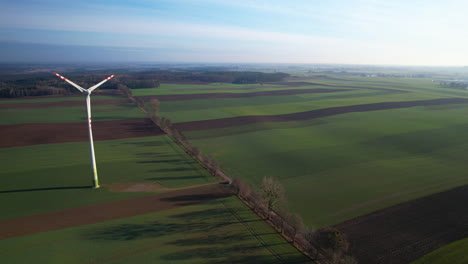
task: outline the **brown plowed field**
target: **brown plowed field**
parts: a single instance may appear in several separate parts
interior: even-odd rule
[[[404,264],[409,263],[449,243],[468,237],[468,211],[466,206],[468,202],[468,186],[464,186],[407,202],[338,224],[334,226],[346,235],[351,244],[351,251],[360,264]]]
[[[267,91],[254,92],[242,93],[212,93],[190,94],[168,94],[164,95],[144,96],[138,96],[145,100],[149,100],[155,98],[161,101],[168,101],[187,100],[204,99],[227,98],[244,98],[262,96],[273,96],[294,95],[298,94],[321,93],[328,93],[349,91],[345,89],[325,89],[317,88],[315,89],[291,89],[287,90]]]
[[[33,145],[72,142],[88,142],[88,136],[87,121],[76,123],[38,123],[10,125],[0,125],[0,136],[3,140],[0,141],[0,148]],[[101,121],[93,122],[93,135],[95,140],[108,140],[129,138],[161,135],[165,134],[148,119],[129,119],[123,120]]]
[[[16,103],[0,104],[0,109],[7,109],[28,108],[37,108],[60,107],[71,107],[76,106],[80,107],[85,107],[85,101],[83,97],[83,100],[75,101],[66,101],[48,102],[44,102],[22,103]],[[127,103],[131,102],[127,99],[119,99],[117,100],[93,100],[92,103],[94,105],[102,105],[121,104]]]
[[[97,204],[73,208],[33,215],[2,220],[0,220],[0,239],[6,239],[19,236],[31,235],[36,233],[47,232],[66,228],[103,222],[126,217],[155,212],[188,205],[196,204],[232,195],[217,185],[212,185],[179,190],[161,194],[140,197]]]
[[[459,104],[468,103],[468,99],[460,98],[442,98],[444,99],[421,100],[415,101],[393,102],[387,102],[336,107],[326,108],[303,112],[287,114],[275,115],[244,116],[228,118],[207,120],[196,121],[176,123],[174,126],[179,129],[188,131],[213,129],[238,126],[264,122],[283,122],[305,120],[330,116],[348,113],[373,111],[382,110],[404,108],[419,106],[439,105],[450,104]]]

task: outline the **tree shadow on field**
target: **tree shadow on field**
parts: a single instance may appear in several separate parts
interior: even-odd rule
[[[169,159],[167,160],[156,160],[142,161],[138,161],[135,163],[180,163],[184,161],[181,159]]]
[[[233,242],[237,243],[243,241],[244,241],[250,238],[251,240],[252,236],[250,235],[224,235],[220,236],[216,235],[208,235],[204,234],[202,235],[204,236],[200,237],[185,239],[181,239],[171,242],[168,243],[168,244],[180,246],[189,246],[212,245],[226,245]]]
[[[226,246],[226,245],[215,246],[215,244],[207,245],[204,247],[195,248],[179,251],[161,256],[161,259],[166,260],[189,260],[198,258],[207,259],[218,259],[222,258],[225,260],[221,263],[232,263],[228,260],[235,254],[251,254],[260,247],[256,244],[250,244]],[[243,262],[246,263],[251,263],[249,262]]]
[[[145,180],[155,181],[162,180],[183,180],[194,179],[205,178],[202,176],[163,176],[165,177],[160,177],[146,178]]]
[[[225,209],[209,209],[207,210],[184,213],[176,215],[171,216],[171,218],[182,218],[206,220],[210,219],[221,218],[230,219],[233,217],[231,212]],[[260,222],[264,221],[261,219],[257,219],[253,220],[238,220],[239,223]],[[271,232],[273,233],[257,234],[259,235],[263,235],[276,234],[276,232]],[[241,212],[241,210],[236,210],[237,213]],[[250,210],[247,211],[250,213]]]
[[[148,147],[159,146],[163,146],[164,144],[162,142],[158,141],[147,141],[143,142],[124,142],[120,144],[131,145],[133,145],[141,147]]]
[[[124,116],[95,116],[94,118],[93,116],[93,121],[99,121],[116,120],[124,120],[127,118]],[[93,108],[93,112],[108,112],[112,110],[106,111],[108,110],[104,110],[98,111],[100,110],[94,110]],[[84,120],[88,120],[88,118],[86,117],[82,117],[79,119]],[[94,126],[94,123],[93,124]]]
[[[213,260],[205,263],[210,264],[222,264],[226,263],[235,264],[244,264],[249,263],[262,264],[266,264],[277,263],[280,261],[274,261],[272,257],[272,256],[258,254],[252,255],[254,254],[250,254],[247,256],[238,256],[238,257],[230,255],[224,259],[220,260]],[[287,262],[285,263],[289,263],[291,262]],[[299,263],[301,262],[296,262]]]
[[[196,222],[170,223],[155,221],[142,224],[122,224],[111,227],[100,229],[94,229],[84,234],[84,238],[92,240],[105,240],[124,241],[158,237],[175,234],[204,233],[232,224],[232,222],[224,221],[219,221],[214,223],[204,222]]]
[[[148,152],[144,153],[136,153],[136,156],[139,157],[156,157],[160,158],[165,157],[179,157],[180,155],[173,154],[169,154],[154,152]]]
[[[79,189],[88,189],[94,187],[92,186],[66,186],[62,187],[54,187],[38,188],[26,189],[8,190],[0,190],[0,194],[4,193],[8,193],[27,192],[41,191],[60,190]]]
[[[223,260],[215,260],[207,262],[207,264],[222,264],[226,263],[237,264],[245,264],[247,263],[264,264],[278,263],[295,264],[312,263],[307,257],[298,255],[294,256],[285,256],[281,253],[280,259],[274,260],[274,257],[272,255],[250,254],[246,256],[230,256]]]
[[[181,251],[171,253],[161,256],[161,259],[166,260],[189,260],[197,258],[207,260],[203,263],[216,264],[220,264],[231,263],[238,264],[253,263],[257,264],[284,263],[292,264],[311,263],[311,260],[297,252],[291,252],[292,255],[288,254],[265,254],[264,247],[256,243],[247,243],[240,245],[230,245],[222,244],[215,243],[207,244],[203,247],[193,248]]]
[[[176,167],[178,168],[160,169],[149,170],[148,172],[173,172],[188,171],[192,171],[195,169],[188,167]]]
[[[209,209],[200,211],[188,212],[170,216],[171,218],[186,219],[193,219],[202,220],[213,219],[223,217],[232,217],[232,216],[228,210],[220,208],[216,209]]]
[[[187,205],[197,204],[201,202],[208,201],[216,200],[217,199],[227,197],[233,195],[229,193],[208,193],[206,194],[182,195],[177,196],[173,197],[163,198],[159,199],[162,201],[176,202],[180,202],[178,205],[182,206]]]

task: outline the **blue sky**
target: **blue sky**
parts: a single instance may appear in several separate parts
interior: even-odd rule
[[[48,0],[10,1],[0,0],[0,62],[216,62],[332,63],[406,65],[465,65],[468,57],[468,36],[465,32],[468,27],[468,1],[460,0],[433,1],[371,0],[295,0],[285,1],[223,0],[97,1],[68,1]]]

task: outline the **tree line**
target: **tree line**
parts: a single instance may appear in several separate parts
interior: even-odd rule
[[[79,91],[64,81],[51,74],[48,76],[37,76],[31,77],[11,78],[5,79],[0,81],[0,97],[5,98],[11,98],[27,96],[61,95],[79,93]],[[118,84],[122,84],[133,89],[146,88],[156,88],[160,86],[159,80],[153,79],[145,79],[141,80],[128,77],[122,80],[117,76],[114,78],[102,85],[95,93],[104,93],[106,92],[101,90],[118,90]],[[68,78],[82,87],[87,88],[92,86],[109,76],[106,74],[75,75],[71,74],[66,77]]]
[[[301,216],[290,212],[287,208],[287,200],[284,189],[281,183],[276,179],[268,177],[264,177],[259,188],[253,188],[243,180],[238,178],[233,180],[231,186],[234,191],[254,212],[265,220],[299,249],[313,259],[320,260],[320,263],[335,264],[357,264],[356,259],[350,255],[349,248],[350,245],[343,234],[333,227],[326,227],[315,230],[305,226]]]
[[[465,89],[463,90],[468,89],[468,82],[464,81],[440,81],[439,84],[439,86],[446,88]]]
[[[175,71],[167,71],[155,70],[151,71],[132,73],[121,73],[111,80],[102,85],[96,92],[99,93],[99,90],[118,90],[118,84],[122,84],[132,89],[153,88],[159,88],[161,82],[196,82],[246,84],[250,84],[281,81],[289,74],[277,72],[273,73],[229,71],[191,71],[187,70]],[[11,97],[34,96],[77,93],[79,92],[67,83],[51,74],[46,75],[40,75],[13,77],[11,76],[0,78],[0,97],[13,98]],[[70,74],[65,76],[84,88],[89,87],[101,81],[109,75],[106,74]]]

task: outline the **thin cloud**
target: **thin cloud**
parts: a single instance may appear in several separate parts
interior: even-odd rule
[[[305,62],[403,64],[465,64],[464,59],[468,54],[465,48],[468,44],[468,39],[463,32],[468,25],[468,21],[463,14],[468,8],[468,4],[461,1],[449,1],[444,5],[433,2],[374,1],[370,0],[346,1],[330,1],[317,3],[313,1],[251,1],[178,0],[174,1],[158,1],[174,5],[167,9],[160,8],[151,1],[144,1],[133,7],[121,3],[102,10],[103,6],[89,1],[74,3],[73,12],[65,8],[63,2],[56,2],[52,6],[50,1],[43,1],[35,5],[10,3],[3,5],[0,11],[0,28],[16,30],[17,40],[14,34],[2,36],[0,40],[16,40],[54,44],[57,40],[66,46],[67,34],[81,35],[78,45],[91,45],[123,47],[166,49],[179,50],[181,54],[190,58],[213,58],[239,60],[247,60],[253,62]],[[235,9],[231,15],[239,20],[243,19],[242,10],[247,10],[253,14],[270,17],[280,16],[285,24],[280,28],[273,19],[271,26],[254,27],[247,24],[220,24],[208,17],[201,19],[198,15],[196,22],[181,17],[171,18],[169,13],[176,7],[189,8],[194,6],[202,7],[205,13],[216,12],[220,7]],[[47,39],[30,39],[23,29],[56,31],[61,38],[50,33]]]

